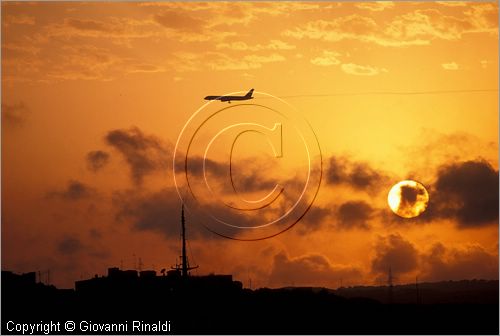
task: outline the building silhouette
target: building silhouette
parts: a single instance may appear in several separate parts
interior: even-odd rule
[[[184,208],[182,204],[181,215],[181,230],[182,246],[180,259],[181,263],[171,267],[166,273],[162,270],[161,275],[157,275],[156,270],[122,270],[116,267],[108,268],[107,276],[96,276],[90,279],[75,281],[75,289],[77,293],[113,293],[115,294],[127,292],[173,292],[186,291],[197,292],[206,290],[219,293],[237,291],[243,288],[241,281],[233,281],[232,275],[225,275],[213,274],[197,276],[190,275],[190,271],[200,266],[190,266],[186,250],[186,226]]]

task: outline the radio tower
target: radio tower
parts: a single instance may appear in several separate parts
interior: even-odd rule
[[[181,265],[177,265],[174,267],[170,267],[175,270],[181,271],[182,278],[185,279],[189,276],[189,272],[190,270],[198,268],[200,266],[196,266],[190,267],[189,264],[186,249],[186,236],[185,221],[184,210],[184,206],[182,203],[181,220],[181,230],[182,246]]]

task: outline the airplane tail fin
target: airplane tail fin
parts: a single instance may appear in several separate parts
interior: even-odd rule
[[[253,89],[249,90],[245,97],[248,98],[252,97],[252,96],[254,89],[252,88]]]

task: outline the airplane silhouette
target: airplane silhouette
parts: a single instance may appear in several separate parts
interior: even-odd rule
[[[242,100],[246,100],[253,99],[252,95],[254,90],[252,87],[251,91],[250,89],[247,94],[243,96],[207,96],[203,99],[208,100],[219,100],[222,102],[226,102],[226,100],[229,104],[231,101]]]

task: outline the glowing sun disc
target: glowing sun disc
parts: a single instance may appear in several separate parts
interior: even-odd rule
[[[411,180],[404,180],[394,185],[389,192],[388,197],[388,202],[389,206],[394,213],[404,218],[410,218],[417,217],[426,210],[429,200],[429,195],[425,187],[421,183]]]

